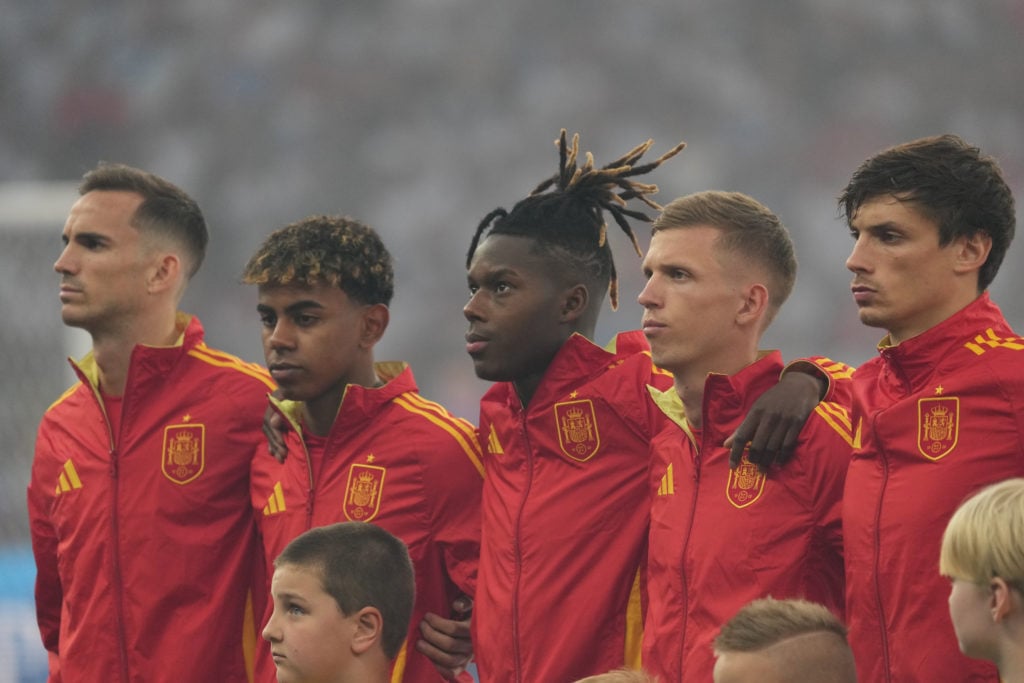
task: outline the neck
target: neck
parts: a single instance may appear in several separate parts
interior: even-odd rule
[[[543,367],[532,373],[512,380],[512,384],[523,407],[527,406],[539,387],[550,365],[561,349],[574,334],[579,334],[592,341],[594,332],[593,325],[583,325],[574,327],[568,331],[556,348],[552,350]]]
[[[353,375],[339,379],[331,388],[320,395],[303,403],[303,415],[306,426],[312,433],[318,436],[327,436],[336,419],[347,389],[351,385],[373,388],[383,384],[375,372],[372,354],[365,362],[361,363]]]
[[[1006,622],[1005,634],[997,663],[1002,683],[1024,683],[1024,619],[1019,619],[1012,615]]]
[[[702,405],[708,375],[717,374],[730,376],[736,374],[757,360],[758,352],[756,348],[757,340],[755,339],[752,346],[728,357],[719,359],[714,362],[703,364],[694,364],[681,368],[670,368],[674,377],[674,387],[684,406],[686,419],[694,429],[701,429],[703,424]]]
[[[391,679],[390,670],[391,664],[382,654],[378,656],[371,656],[367,662],[363,657],[353,661],[348,671],[342,673],[336,683],[388,683]]]
[[[910,321],[897,329],[886,330],[888,334],[890,345],[896,345],[920,335],[941,324],[958,313],[978,299],[982,295],[973,290],[963,292],[959,295],[950,299],[943,307],[929,311],[928,317],[918,320]]]
[[[125,392],[128,371],[133,349],[138,345],[165,347],[174,345],[180,333],[176,325],[176,318],[173,312],[168,316],[147,316],[115,329],[107,329],[91,332],[93,341],[92,350],[98,368],[100,387],[109,396],[121,396]]]

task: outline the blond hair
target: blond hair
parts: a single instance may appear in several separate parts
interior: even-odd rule
[[[985,487],[967,499],[952,516],[944,532],[940,554],[939,570],[942,576],[979,583],[986,582],[995,577],[1000,577],[1019,591],[1024,591],[1024,478],[1013,478]]]
[[[794,247],[788,231],[774,212],[750,196],[738,192],[704,191],[677,198],[667,204],[653,223],[652,233],[675,229],[702,226],[709,226],[721,231],[715,245],[724,252],[736,254],[763,268],[768,276],[769,301],[771,309],[770,320],[791,294],[796,280],[797,264]]]

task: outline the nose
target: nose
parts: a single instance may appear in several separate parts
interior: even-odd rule
[[[655,277],[651,276],[647,280],[645,284],[637,298],[638,303],[645,308],[651,308],[657,306],[656,288]]]
[[[463,308],[463,313],[466,319],[471,322],[483,320],[481,297],[481,290],[478,290],[471,294],[469,299]]]
[[[847,259],[845,264],[848,270],[855,273],[868,271],[868,267],[865,253],[866,247],[863,236],[858,236],[855,240],[853,247]]]
[[[271,350],[281,350],[294,348],[295,345],[294,336],[290,327],[285,319],[282,318],[277,320],[272,329],[270,329],[267,340],[267,344]]]
[[[269,642],[279,642],[281,638],[280,631],[276,624],[277,610],[275,609],[261,632],[263,639]]]
[[[70,245],[65,245],[53,266],[56,272],[63,275],[70,274],[73,272],[73,267],[72,260],[69,254]]]

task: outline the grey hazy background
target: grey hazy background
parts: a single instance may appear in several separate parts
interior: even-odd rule
[[[495,206],[509,206],[556,169],[555,137],[562,126],[582,133],[582,145],[603,162],[652,136],[656,155],[685,138],[688,150],[652,175],[663,200],[709,188],[748,192],[777,211],[793,232],[801,265],[796,292],[767,337],[789,357],[820,352],[858,364],[869,356],[881,333],[859,326],[843,263],[851,243],[833,200],[858,162],[886,146],[925,135],[954,131],[999,158],[1019,200],[1024,197],[1024,7],[1020,0],[708,0],[694,1],[524,0],[483,4],[460,0],[363,0],[284,3],[253,0],[183,0],[161,3],[0,0],[0,183],[75,180],[100,159],[135,164],[168,177],[198,197],[212,229],[211,251],[184,304],[203,319],[209,343],[261,362],[254,291],[236,283],[248,255],[271,230],[312,213],[343,212],[377,227],[396,257],[397,289],[391,326],[377,357],[411,361],[424,394],[473,419],[484,384],[475,379],[463,348],[464,256],[477,221]],[[62,217],[40,231],[13,224],[0,226],[0,359],[4,390],[0,403],[0,546],[24,546],[27,540],[24,500],[36,424],[44,409],[69,385],[52,263],[59,252]],[[600,340],[638,324],[639,261],[613,229],[622,293],[620,311],[603,315]],[[1020,238],[996,282],[994,296],[1018,330],[1024,327]],[[75,198],[71,194],[49,207],[60,218]]]

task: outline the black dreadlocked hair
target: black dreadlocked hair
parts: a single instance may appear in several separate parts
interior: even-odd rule
[[[585,273],[594,282],[608,289],[612,310],[617,309],[617,275],[610,246],[607,241],[607,225],[602,214],[606,210],[630,239],[638,255],[643,256],[627,217],[650,223],[653,219],[641,211],[627,208],[627,202],[635,198],[658,212],[663,208],[647,196],[658,191],[657,185],[636,182],[629,178],[649,173],[685,148],[685,142],[680,143],[653,162],[635,165],[654,143],[650,139],[600,169],[595,168],[592,153],[586,152],[584,165],[578,168],[579,134],[574,134],[570,146],[565,128],[556,141],[559,152],[559,172],[544,181],[509,211],[499,207],[487,214],[478,226],[472,240],[467,257],[468,268],[484,233],[490,227],[489,233],[530,237],[538,242],[538,248],[566,262],[573,272]]]

